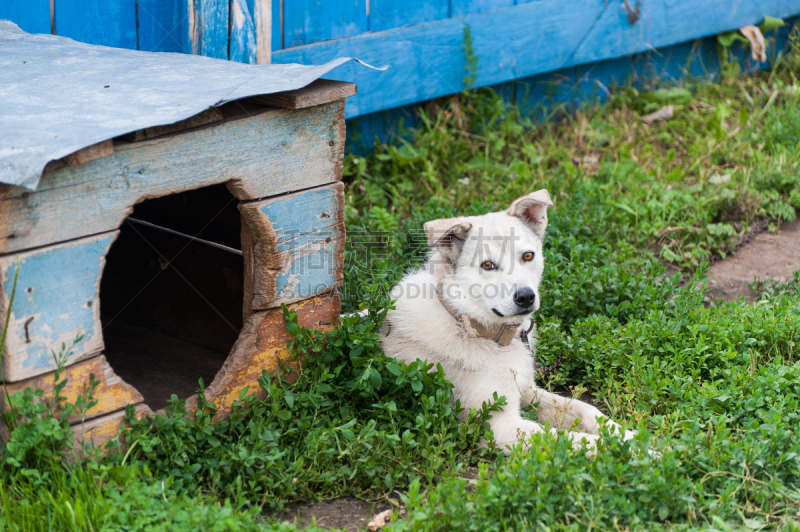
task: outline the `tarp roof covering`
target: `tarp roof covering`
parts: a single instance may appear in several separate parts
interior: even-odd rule
[[[144,128],[175,123],[195,115],[211,107],[242,98],[302,88],[351,58],[340,58],[318,66],[291,64],[269,65],[250,65],[187,54],[147,52],[84,44],[64,37],[44,34],[28,34],[10,21],[0,19],[0,182],[35,189],[47,163],[99,142]]]

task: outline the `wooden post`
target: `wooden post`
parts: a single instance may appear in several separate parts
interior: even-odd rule
[[[255,0],[255,11],[254,15],[256,27],[256,50],[257,64],[262,65],[271,63],[272,18],[272,0]]]

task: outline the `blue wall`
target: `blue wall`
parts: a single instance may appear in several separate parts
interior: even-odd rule
[[[0,0],[0,18],[9,18],[28,32],[52,32],[90,43],[152,51],[194,53],[255,64],[259,31],[258,6],[272,14],[272,31],[269,37],[273,63],[321,63],[340,56],[356,57],[376,65],[390,65],[386,72],[376,72],[351,62],[336,69],[327,77],[358,83],[358,95],[348,100],[346,112],[351,132],[357,142],[370,144],[375,135],[381,136],[402,118],[408,126],[414,119],[413,107],[418,103],[464,90],[465,70],[463,31],[468,25],[478,59],[476,86],[492,86],[514,101],[528,93],[530,102],[546,101],[573,102],[591,95],[602,96],[614,81],[620,82],[633,75],[677,79],[689,75],[712,75],[718,68],[714,35],[749,24],[759,24],[765,16],[788,18],[800,15],[800,0],[767,0],[732,4],[727,0],[642,0],[636,16],[624,9],[622,0],[377,0],[52,0]],[[754,70],[766,66],[752,63],[743,56],[745,69]]]

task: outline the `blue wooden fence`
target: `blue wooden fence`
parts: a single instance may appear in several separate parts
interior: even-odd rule
[[[250,63],[321,63],[340,56],[356,57],[373,64],[391,66],[386,72],[376,72],[350,63],[333,71],[329,78],[358,83],[358,95],[347,101],[346,117],[365,117],[358,122],[363,129],[379,131],[386,128],[386,115],[374,114],[457,92],[464,88],[465,62],[462,33],[468,24],[479,64],[474,86],[496,86],[512,95],[518,91],[502,84],[526,79],[535,96],[543,80],[560,79],[571,95],[603,89],[611,79],[620,80],[633,72],[656,68],[658,75],[679,75],[687,70],[707,72],[715,54],[713,42],[695,41],[750,24],[760,23],[765,16],[788,18],[800,15],[800,0],[762,0],[755,2],[723,0],[239,0],[0,0],[0,18],[9,18],[28,32],[54,33],[90,43],[152,51],[193,53]]]

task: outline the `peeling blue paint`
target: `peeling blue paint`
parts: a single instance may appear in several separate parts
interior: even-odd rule
[[[22,357],[22,369],[55,369],[53,351],[58,353],[62,341],[68,342],[74,339],[64,337],[71,333],[84,334],[84,344],[100,332],[95,329],[94,306],[100,304],[97,299],[98,281],[102,262],[114,237],[112,233],[104,238],[86,242],[79,242],[61,247],[34,252],[21,259],[19,277],[14,305],[11,310],[15,325],[10,334],[22,339],[26,346],[25,353],[14,353]],[[16,265],[14,260],[4,271],[5,278],[4,293],[10,296],[12,290]]]
[[[260,210],[270,222],[277,239],[276,251],[284,253],[290,262],[284,265],[284,270],[276,277],[276,292],[278,297],[291,298],[306,298],[336,287],[337,271],[342,268],[338,261],[342,233],[337,225],[339,206],[335,188],[325,187],[271,202],[262,206]]]

